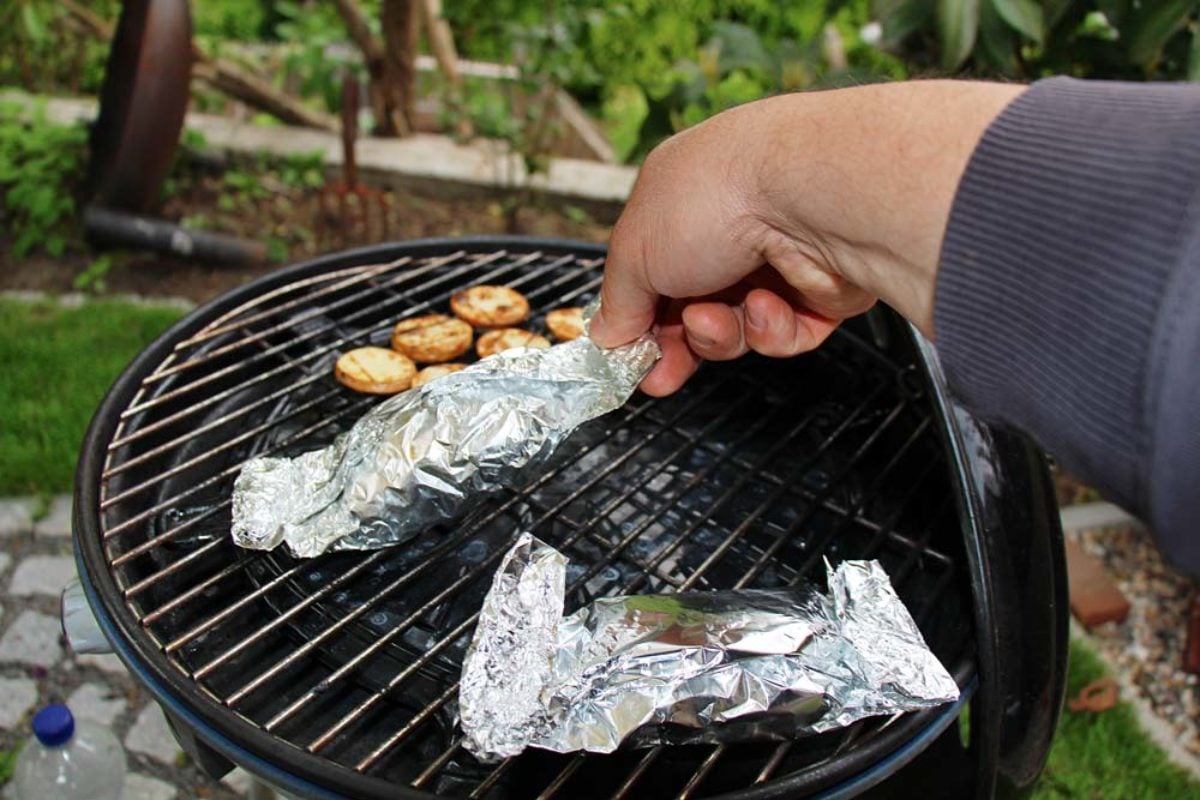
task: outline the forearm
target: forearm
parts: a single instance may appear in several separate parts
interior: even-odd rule
[[[1194,531],[1200,512],[1200,427],[1194,420],[1200,385],[1200,152],[1200,86],[1112,84],[1054,79],[1037,85],[998,118],[978,148],[962,181],[946,234],[935,304],[938,347],[953,389],[974,411],[1028,430],[1055,456],[1114,500],[1149,518],[1167,554],[1200,575],[1200,538]]]
[[[989,124],[1026,87],[982,82],[930,81],[867,86],[848,90],[779,96],[765,102],[761,164],[757,192],[758,212],[767,223],[822,251],[840,275],[890,304],[933,339],[932,299],[942,238],[958,184],[972,152]]]

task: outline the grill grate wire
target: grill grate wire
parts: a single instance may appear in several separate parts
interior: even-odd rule
[[[305,279],[258,296],[187,337],[150,373],[121,417],[103,471],[100,509],[105,552],[129,608],[156,649],[210,701],[318,759],[436,793],[475,797],[507,796],[515,787],[531,796],[696,796],[735,788],[768,781],[782,772],[811,769],[876,736],[891,720],[875,720],[798,743],[660,748],[602,758],[584,755],[510,759],[495,766],[480,765],[464,752],[451,723],[462,651],[478,616],[478,602],[513,530],[529,529],[571,555],[568,596],[575,607],[596,596],[624,593],[785,585],[816,579],[824,558],[880,557],[938,654],[950,665],[969,651],[969,623],[928,623],[948,592],[963,591],[954,547],[957,525],[941,448],[911,364],[895,361],[852,332],[835,335],[829,347],[787,365],[712,365],[681,394],[661,401],[638,396],[624,408],[581,429],[528,484],[489,500],[464,520],[401,548],[300,562],[285,555],[241,552],[228,541],[229,489],[244,459],[267,453],[293,454],[326,444],[376,401],[343,390],[330,379],[331,359],[347,347],[384,342],[398,319],[445,309],[450,294],[468,285],[500,281],[529,297],[535,322],[551,308],[581,303],[597,291],[602,260],[546,253],[497,251],[394,260]]]

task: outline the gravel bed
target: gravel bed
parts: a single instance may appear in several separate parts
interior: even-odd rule
[[[1156,714],[1169,725],[1182,745],[1193,754],[1200,755],[1200,676],[1186,673],[1182,668],[1188,607],[1197,583],[1172,568],[1155,547],[1149,534],[1137,525],[1067,533],[1068,538],[1078,541],[1086,552],[1101,560],[1131,604],[1131,611],[1125,622],[1104,624],[1091,629],[1093,640],[1109,662],[1117,665],[1134,689]]]

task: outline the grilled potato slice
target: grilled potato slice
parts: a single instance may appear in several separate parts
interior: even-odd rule
[[[460,363],[443,363],[441,364],[435,364],[425,367],[418,372],[412,382],[412,388],[416,388],[436,379],[463,369],[467,365]]]
[[[376,347],[360,347],[342,354],[335,364],[335,378],[344,385],[358,392],[385,395],[398,393],[409,389],[417,370],[414,362],[406,356],[391,349]]]
[[[476,343],[476,351],[481,358],[510,349],[520,347],[529,347],[542,349],[550,347],[550,342],[544,337],[531,331],[514,328],[502,328],[497,330],[490,331],[480,336]]]
[[[530,308],[527,299],[517,291],[505,286],[479,285],[456,293],[451,297],[450,306],[455,315],[473,326],[483,328],[496,328],[513,326],[528,318]]]
[[[443,314],[430,314],[401,321],[394,328],[391,340],[392,348],[418,363],[429,364],[445,362],[458,357],[470,349],[473,338],[473,331],[470,325],[463,321]]]
[[[563,342],[574,340],[584,334],[583,309],[579,307],[568,307],[552,310],[546,316],[546,326],[556,339]]]

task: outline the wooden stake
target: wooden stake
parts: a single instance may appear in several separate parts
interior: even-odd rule
[[[418,47],[418,13],[417,0],[383,0],[381,16],[384,45],[384,85],[388,100],[391,123],[396,133],[406,135],[415,130],[415,89],[416,77],[415,60]]]

